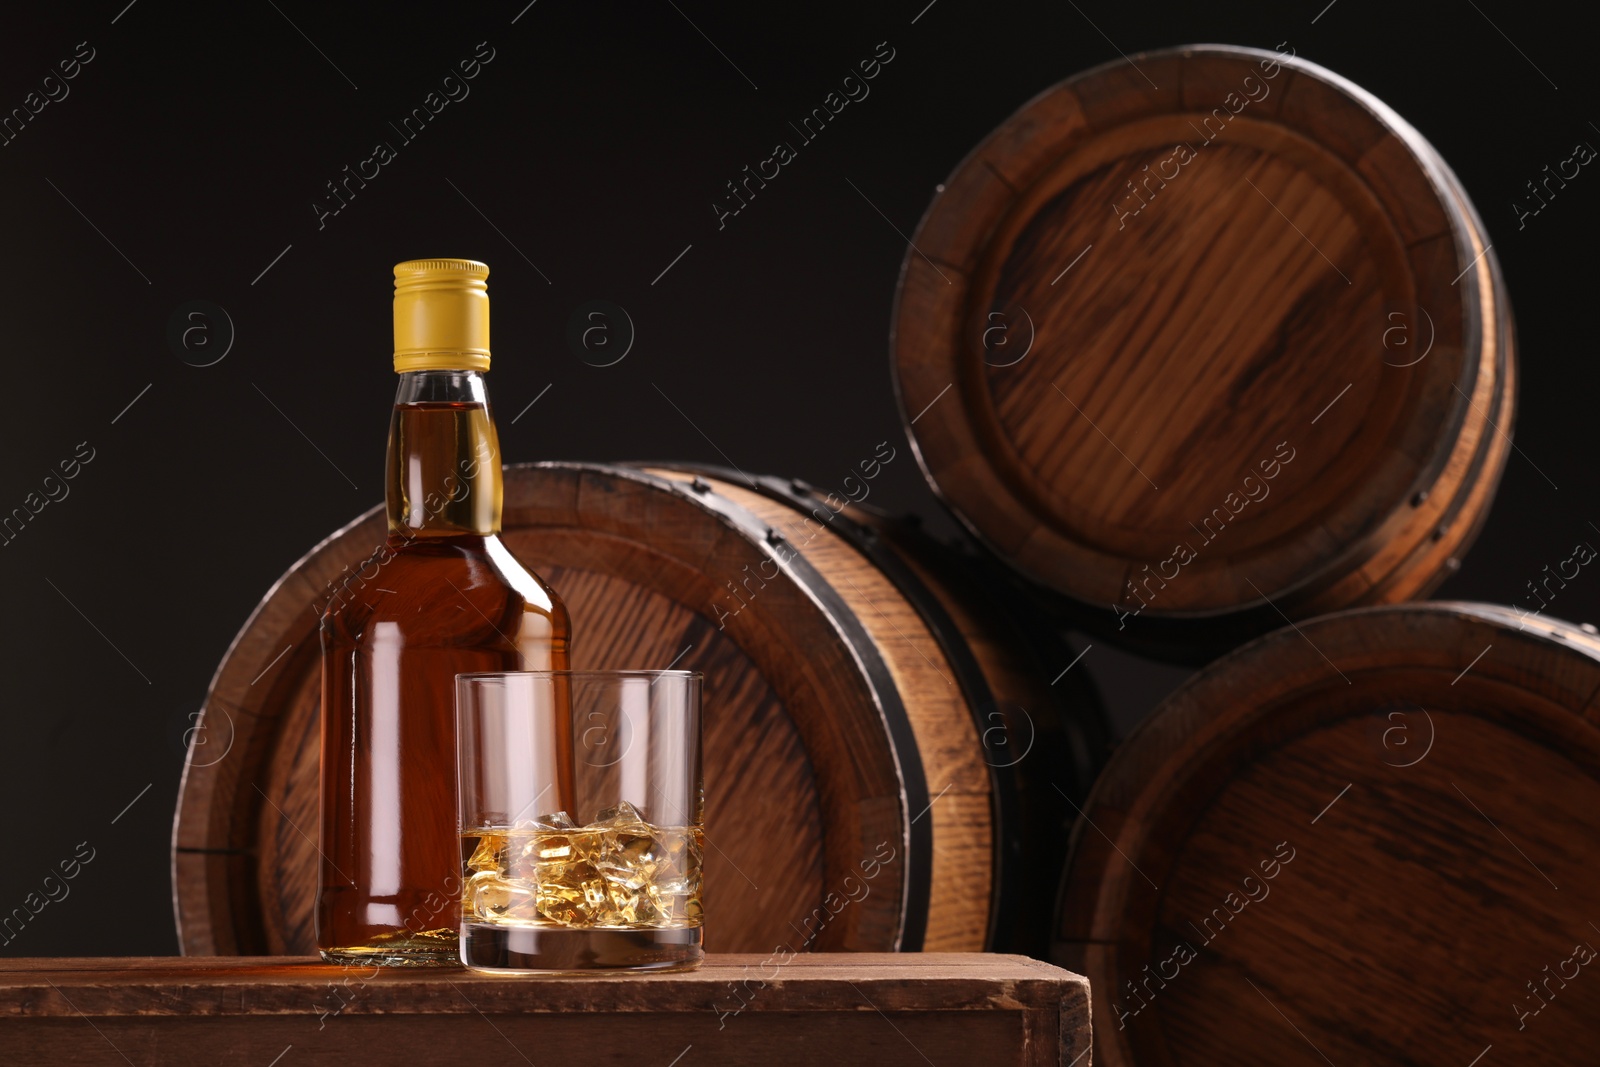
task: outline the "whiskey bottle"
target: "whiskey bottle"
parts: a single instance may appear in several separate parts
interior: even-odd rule
[[[490,365],[487,266],[467,259],[405,261],[394,268],[394,369],[400,375],[389,435],[386,496],[388,531],[385,543],[336,589],[322,617],[321,863],[316,909],[317,946],[326,961],[400,966],[456,962],[462,867],[456,818],[454,692],[458,672],[566,669],[570,622],[556,592],[514,558],[501,540],[502,480],[499,446],[483,378]]]

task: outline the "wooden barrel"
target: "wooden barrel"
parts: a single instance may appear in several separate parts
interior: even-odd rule
[[[923,218],[901,270],[891,347],[899,401],[929,483],[981,541],[1032,579],[1064,595],[1076,622],[1159,654],[1197,661],[1298,617],[1421,596],[1451,572],[1478,530],[1507,458],[1514,392],[1513,323],[1499,268],[1481,223],[1453,174],[1417,131],[1370,94],[1315,64],[1256,49],[1201,45],[1120,59],[1048,89],[1005,122],[955,169]]]
[[[1435,603],[1360,609],[1305,622],[1258,640],[1205,670],[1170,697],[1118,750],[1087,800],[1063,886],[1055,960],[1091,978],[1097,1065],[1284,1064],[1593,1063],[1600,1001],[1600,642],[1592,629],[1477,604]]]
[[[1093,695],[1080,670],[1052,683],[1071,656],[1030,634],[1025,606],[965,576],[966,562],[905,527],[786,482],[593,465],[543,464],[506,470],[504,541],[561,593],[573,617],[575,669],[687,667],[705,672],[706,945],[714,951],[980,949],[989,945],[1042,950],[1070,818],[1065,797],[1085,791],[1103,744]],[[175,903],[182,948],[189,954],[313,952],[319,701],[316,619],[330,583],[354,571],[353,588],[380,590],[383,576],[358,569],[384,539],[384,515],[376,508],[318,546],[273,586],[218,668],[188,757],[173,834]],[[1026,837],[1058,841],[1058,852],[1022,846]]]

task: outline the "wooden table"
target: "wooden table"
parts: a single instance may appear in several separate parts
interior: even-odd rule
[[[875,1067],[969,1064],[1088,1065],[1089,985],[1084,977],[1025,957],[977,954],[712,955],[699,970],[683,974],[565,978],[494,977],[457,970],[346,969],[299,957],[13,959],[0,961],[0,1064],[17,1065],[148,1067],[187,1064],[303,1067],[359,1064],[449,1065],[648,1065],[668,1067],[771,1063],[869,1064]]]

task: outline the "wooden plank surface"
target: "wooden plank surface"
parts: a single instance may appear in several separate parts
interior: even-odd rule
[[[251,1064],[266,1067],[361,1063],[448,1064],[655,1064],[666,1067],[764,1062],[851,1064],[1088,1064],[1089,992],[1085,978],[1022,956],[950,954],[713,955],[695,972],[653,976],[499,977],[452,969],[346,969],[299,957],[17,959],[0,961],[0,1060],[8,1064],[109,1065]]]

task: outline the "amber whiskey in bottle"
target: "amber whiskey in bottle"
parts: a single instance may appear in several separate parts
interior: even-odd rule
[[[320,624],[322,662],[321,864],[316,909],[317,943],[324,960],[397,966],[456,963],[462,866],[456,817],[454,694],[457,673],[568,668],[569,617],[555,592],[511,555],[501,540],[502,480],[499,446],[482,374],[489,368],[487,266],[467,259],[414,260],[395,266],[395,367],[400,379],[389,434],[386,495],[388,538],[365,564],[336,583]]]

